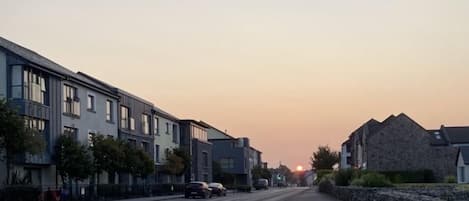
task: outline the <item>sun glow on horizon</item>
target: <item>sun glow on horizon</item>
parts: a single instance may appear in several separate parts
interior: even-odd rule
[[[304,170],[303,166],[299,165],[296,167],[296,171],[304,171]]]

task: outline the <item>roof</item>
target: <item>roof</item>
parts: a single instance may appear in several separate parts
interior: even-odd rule
[[[175,116],[155,106],[153,106],[153,110],[160,116],[176,121],[177,121],[179,120],[180,119]]]
[[[230,135],[225,132],[220,130],[213,126],[203,121],[200,121],[200,123],[205,124],[209,129],[213,129],[217,131],[223,135],[224,135],[230,139],[236,139],[236,138]],[[219,138],[212,138],[214,139],[209,139],[211,140],[215,140]]]
[[[469,144],[469,127],[448,127],[442,126],[441,129],[442,132],[447,136],[448,140],[451,144]]]
[[[6,39],[0,36],[0,47],[1,47],[26,60],[32,65],[36,65],[59,75],[66,77],[71,78],[70,80],[78,83],[87,87],[92,87],[101,92],[113,96],[111,91],[104,86],[98,83],[80,75],[49,59],[33,51],[13,42]]]
[[[262,152],[255,148],[251,146],[250,149],[251,149],[259,153],[263,153]]]
[[[103,86],[113,91],[115,92],[113,93],[123,94],[137,100],[146,104],[149,105],[153,106],[153,103],[137,96],[124,90],[123,90],[112,85],[102,81],[88,74],[81,72],[76,73],[79,75],[87,78],[94,81],[95,82],[99,83]]]
[[[430,139],[430,144],[436,146],[443,146],[448,145],[448,141],[446,135],[438,129],[432,129],[427,131],[429,134],[431,138]]]
[[[465,165],[469,165],[469,147],[461,147],[459,150],[459,151],[462,155],[462,157],[464,161],[463,161]]]
[[[180,122],[192,123],[205,128],[210,128],[209,125],[206,124],[200,121],[198,121],[190,119],[181,119]]]

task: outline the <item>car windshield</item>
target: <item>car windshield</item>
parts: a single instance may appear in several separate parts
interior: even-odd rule
[[[204,184],[200,183],[190,183],[186,186],[189,187],[200,187]]]
[[[211,183],[210,182],[209,187],[219,187],[222,185],[218,183]]]

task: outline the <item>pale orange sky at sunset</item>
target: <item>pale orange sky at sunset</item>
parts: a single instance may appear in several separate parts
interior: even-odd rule
[[[29,48],[72,70],[85,72],[144,98],[180,118],[190,118],[207,122],[234,136],[251,138],[251,143],[263,153],[263,158],[271,166],[278,166],[279,161],[293,169],[299,165],[310,169],[309,158],[318,145],[329,145],[337,150],[350,133],[370,118],[382,120],[391,114],[405,113],[428,129],[437,128],[441,125],[469,125],[469,0],[398,0],[394,1],[376,0],[195,0],[111,0],[51,1],[2,0],[0,4],[0,36]]]

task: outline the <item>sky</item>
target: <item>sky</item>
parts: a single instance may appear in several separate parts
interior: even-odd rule
[[[0,35],[33,50],[74,71],[82,71],[153,102],[157,106],[179,117],[205,121],[237,137],[249,137],[253,146],[263,152],[262,158],[272,167],[286,163],[292,170],[298,165],[309,167],[309,158],[319,145],[328,145],[337,151],[352,131],[371,118],[382,120],[392,114],[405,113],[428,129],[437,128],[441,125],[469,125],[469,1],[463,0],[266,0],[111,0],[40,0],[0,0]]]

